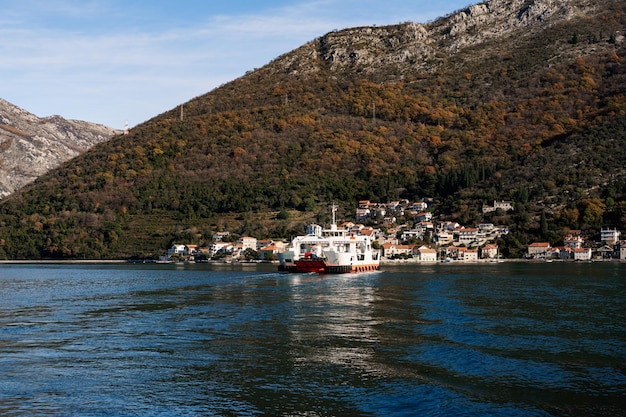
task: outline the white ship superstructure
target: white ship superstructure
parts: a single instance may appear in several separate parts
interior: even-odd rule
[[[372,238],[368,235],[362,235],[350,230],[337,228],[335,214],[336,209],[333,205],[331,227],[326,229],[314,224],[308,226],[306,235],[295,237],[292,241],[290,248],[279,256],[280,264],[279,268],[284,271],[297,272],[341,273],[375,271],[379,269],[380,256],[379,251],[372,247]]]

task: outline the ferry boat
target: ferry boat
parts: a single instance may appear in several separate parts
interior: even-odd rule
[[[302,273],[313,272],[324,274],[337,273],[349,273],[375,271],[379,270],[380,258],[380,252],[372,247],[372,238],[367,235],[362,235],[346,229],[338,229],[335,216],[336,208],[333,204],[332,211],[332,223],[329,229],[323,229],[318,225],[312,224],[307,227],[307,234],[293,238],[289,250],[279,254],[279,271]]]

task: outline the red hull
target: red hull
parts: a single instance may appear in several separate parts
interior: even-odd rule
[[[300,272],[304,273],[311,272],[323,273],[327,266],[325,260],[315,259],[302,259],[294,262],[295,264],[295,272]]]
[[[323,274],[351,273],[362,272],[370,272],[379,270],[379,264],[361,265],[333,265],[327,264],[323,259],[313,259],[305,258],[294,262],[294,265],[286,265],[281,269],[286,272],[303,273],[309,273],[313,272]]]

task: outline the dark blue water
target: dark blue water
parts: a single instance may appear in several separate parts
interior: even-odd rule
[[[548,264],[503,263],[497,264],[387,267],[380,273],[332,276],[278,274],[271,268],[140,266],[0,265],[0,416],[31,415],[74,416],[164,416],[177,415],[238,416],[624,416],[626,407],[626,263]]]

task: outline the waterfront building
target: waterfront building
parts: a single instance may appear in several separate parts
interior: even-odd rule
[[[616,229],[606,229],[602,228],[601,231],[601,241],[607,244],[614,244],[619,240],[621,233],[621,232]]]
[[[550,243],[546,242],[533,242],[528,247],[528,257],[533,258],[542,259],[546,258],[549,249],[551,248]]]

